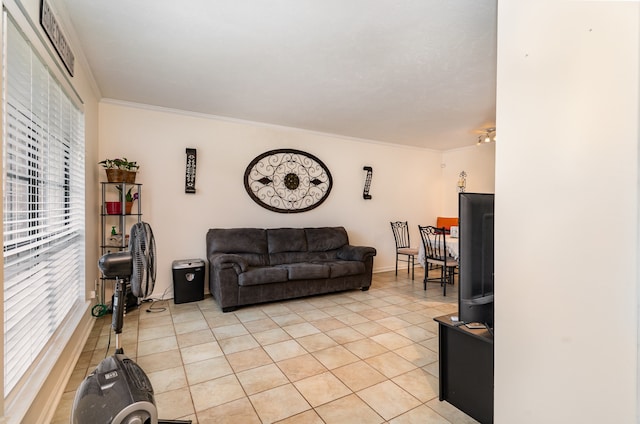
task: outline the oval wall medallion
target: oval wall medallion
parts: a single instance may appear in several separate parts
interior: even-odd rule
[[[244,179],[245,188],[250,197],[261,206],[272,211],[282,213],[294,213],[303,212],[313,209],[326,200],[332,188],[332,178],[330,172],[323,162],[313,155],[302,151],[291,149],[279,149],[266,152],[256,157],[246,168]]]

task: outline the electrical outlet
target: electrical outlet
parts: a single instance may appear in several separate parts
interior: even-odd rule
[[[90,299],[95,299],[96,297],[96,292],[97,291],[93,290],[91,291],[90,292]]]

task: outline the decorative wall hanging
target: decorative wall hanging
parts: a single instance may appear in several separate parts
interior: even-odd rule
[[[363,194],[363,199],[368,200],[372,199],[372,197],[369,193],[371,183],[372,175],[372,167],[368,166],[364,166],[363,170],[367,171]]]
[[[279,149],[266,152],[256,157],[246,168],[244,179],[245,188],[250,197],[259,205],[274,212],[285,213],[293,213],[304,212],[315,208],[324,202],[330,193],[332,186],[332,177],[328,169],[322,161],[309,153],[292,149]]]
[[[197,154],[196,149],[186,148],[186,162],[185,185],[185,193],[195,193],[196,191],[195,185],[196,179],[196,162]]]
[[[457,185],[459,192],[465,192],[466,186],[466,179],[467,175],[465,171],[464,170],[460,172],[458,182],[457,180]]]

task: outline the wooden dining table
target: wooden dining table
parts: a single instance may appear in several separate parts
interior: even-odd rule
[[[451,237],[448,233],[445,237],[445,243],[448,251],[450,255],[453,259],[458,260],[459,256],[459,238],[455,237]],[[426,257],[424,245],[423,243],[420,243],[419,248],[418,258],[418,263],[424,268],[426,265]]]

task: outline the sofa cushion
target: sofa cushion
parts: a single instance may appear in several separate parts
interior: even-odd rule
[[[210,248],[210,253],[218,252],[231,253],[248,253],[267,254],[267,243],[266,230],[254,228],[234,228],[230,229],[209,229],[208,239]]]
[[[330,278],[335,278],[353,275],[361,274],[365,272],[365,266],[363,262],[355,261],[333,261],[325,263],[330,267]]]
[[[230,229],[210,229],[207,234],[207,255],[210,256],[215,253],[221,252],[223,253],[238,254],[244,258],[250,266],[264,266],[269,264],[266,230],[253,228],[232,228]]]
[[[288,273],[288,279],[291,280],[314,279],[329,278],[330,274],[330,267],[326,264],[302,263],[292,263],[288,264],[278,265],[278,267],[286,269]]]
[[[281,228],[277,229],[267,229],[268,251],[270,253],[295,252],[303,252],[307,250],[307,242],[304,229],[300,228]]]
[[[307,247],[310,252],[315,251],[324,251],[335,250],[347,244],[348,244],[348,238],[346,230],[342,227],[325,227],[321,228],[305,228],[305,232],[307,237]]]
[[[279,267],[266,267],[253,267],[238,275],[238,284],[241,286],[249,286],[263,284],[282,282],[286,282],[288,277],[286,269]]]

